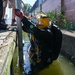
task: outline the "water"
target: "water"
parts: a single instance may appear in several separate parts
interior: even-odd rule
[[[38,75],[75,75],[75,65],[70,62],[69,60],[64,57],[65,56],[60,55],[58,59],[57,60],[53,62],[53,64],[49,66],[50,67],[43,69],[45,70],[40,71]]]
[[[60,61],[60,65],[64,74],[65,75],[75,75],[75,65],[68,60],[68,59],[61,55],[60,55],[58,60]]]
[[[52,65],[48,65],[50,66],[44,69],[39,72],[38,71],[38,75],[75,75],[75,65],[70,62],[69,60],[64,57],[65,56],[60,55],[58,59],[55,61],[54,61]],[[14,64],[15,74],[13,75],[23,75],[21,73],[21,69],[20,69],[18,60],[18,56],[17,54],[16,56],[17,52],[16,50],[15,59],[15,66]]]
[[[49,65],[49,67],[46,68],[41,70],[41,71],[38,72],[38,70],[35,75],[75,75],[75,65],[70,62],[68,59],[61,55],[60,53],[59,58],[56,60],[51,65]],[[18,51],[16,50],[14,57],[15,56],[14,62],[15,64],[14,64],[14,69],[16,70],[14,72],[15,72],[14,75],[22,75],[22,73],[21,73],[21,69],[18,64],[20,63],[18,61],[19,58],[18,58]],[[28,39],[26,38],[26,43],[24,44],[24,53],[25,55],[24,55],[24,63],[27,62],[28,65],[30,64],[29,60],[27,58],[29,58],[28,54],[26,53],[26,47],[29,42]],[[27,61],[25,61],[27,59]],[[24,65],[25,65],[25,64]]]
[[[30,70],[31,72],[31,66],[29,65],[31,65],[28,53],[26,52],[28,51],[24,51],[24,56],[23,54],[24,62],[24,71],[27,75]]]

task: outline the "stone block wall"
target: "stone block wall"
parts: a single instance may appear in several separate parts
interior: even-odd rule
[[[75,32],[63,31],[62,30],[63,36],[63,40],[62,44],[61,53],[67,57],[74,63],[75,63]]]

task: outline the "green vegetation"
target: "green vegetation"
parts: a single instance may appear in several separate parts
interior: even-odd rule
[[[50,19],[51,20],[55,22],[61,29],[74,30],[75,30],[75,23],[69,22],[67,21],[65,17],[61,12],[58,14],[57,14],[53,11],[49,12],[47,14]]]
[[[23,2],[23,5],[21,7],[25,15],[29,12],[32,6],[29,4],[24,4]]]
[[[29,33],[27,33],[23,31],[22,30],[22,35],[23,39],[27,41],[28,39],[29,41],[28,34]]]

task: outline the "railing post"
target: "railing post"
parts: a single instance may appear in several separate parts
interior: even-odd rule
[[[42,4],[40,4],[40,12],[42,12]]]
[[[17,17],[17,29],[18,37],[17,35],[18,39],[18,46],[19,58],[19,65],[21,69],[22,72],[23,70],[23,63],[24,65],[23,58],[23,51],[22,38],[22,28],[21,19]],[[16,8],[21,10],[21,1],[23,0],[15,0],[16,2]]]
[[[23,66],[23,51],[22,38],[22,28],[21,19],[19,18],[17,18],[17,23],[18,35],[18,43],[19,55],[19,64],[22,68]]]

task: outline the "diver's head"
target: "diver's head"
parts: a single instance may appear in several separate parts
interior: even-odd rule
[[[48,17],[48,16],[43,13],[40,13],[36,15],[36,17],[38,20],[38,22],[36,26],[39,28],[45,28],[50,25],[49,24],[50,21]]]

